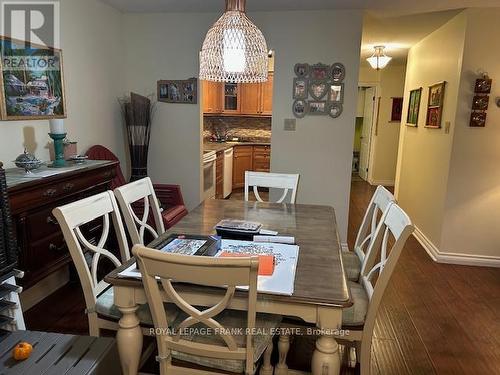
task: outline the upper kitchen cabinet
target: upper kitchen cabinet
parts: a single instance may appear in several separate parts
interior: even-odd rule
[[[203,113],[217,114],[222,113],[222,99],[222,84],[218,82],[202,81],[203,103]]]
[[[261,88],[262,84],[258,83],[250,83],[248,84],[241,84],[241,114],[248,115],[260,114]]]
[[[225,83],[223,86],[223,113],[234,114],[239,114],[241,105],[240,97],[240,85],[235,83]]]
[[[270,72],[268,76],[268,81],[261,84],[261,106],[260,110],[262,115],[272,115],[273,93],[273,82],[274,74]]]

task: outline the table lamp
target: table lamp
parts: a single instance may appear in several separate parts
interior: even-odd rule
[[[55,157],[54,162],[49,166],[55,168],[62,167],[66,166],[66,162],[64,156],[64,140],[67,134],[64,128],[64,119],[50,119],[49,122],[50,127],[50,131],[49,136],[53,139],[54,143],[54,151]]]

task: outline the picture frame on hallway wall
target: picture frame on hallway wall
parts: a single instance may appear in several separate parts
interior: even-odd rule
[[[158,102],[172,103],[189,104],[197,104],[197,78],[191,78],[186,80],[159,80],[157,83],[157,98]]]
[[[443,109],[446,82],[443,81],[430,86],[429,85],[428,101],[426,121],[425,126],[426,128],[437,129],[441,128],[442,113]]]
[[[403,97],[392,97],[391,117],[390,122],[400,122],[402,118]]]
[[[406,124],[407,126],[416,127],[418,126],[419,111],[422,91],[422,87],[410,91],[408,108]]]
[[[2,58],[0,62],[0,111],[2,120],[32,120],[66,118],[66,108],[64,82],[62,50],[5,37],[1,37],[0,44]]]

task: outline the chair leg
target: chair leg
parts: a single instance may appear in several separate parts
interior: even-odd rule
[[[279,360],[276,366],[275,375],[288,375],[288,367],[286,363],[287,355],[290,348],[290,336],[285,334],[281,334],[279,338],[278,344]]]
[[[273,375],[274,368],[273,367],[271,363],[271,357],[273,350],[273,344],[272,339],[271,341],[267,347],[263,355],[263,363],[260,369],[259,374],[260,375]]]

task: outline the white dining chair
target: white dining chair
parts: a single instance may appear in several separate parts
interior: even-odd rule
[[[295,203],[299,179],[299,174],[289,174],[273,173],[259,172],[245,171],[245,182],[244,193],[245,201],[249,201],[249,188],[253,186],[253,192],[258,202],[264,202],[259,194],[258,189],[259,187],[268,188],[274,188],[283,189],[283,193],[279,199],[274,203],[283,203],[289,192],[290,192],[290,203]]]
[[[145,244],[145,238],[146,230],[155,239],[165,232],[164,225],[158,200],[155,193],[152,182],[149,177],[138,180],[117,188],[113,191],[116,197],[122,213],[133,245],[138,244]],[[151,214],[155,225],[154,229],[148,222]],[[140,219],[137,215],[142,216]]]
[[[196,375],[221,374],[233,373],[250,375],[255,373],[257,361],[264,355],[264,361],[259,375],[272,375],[271,359],[273,334],[281,321],[281,316],[256,313],[257,291],[258,257],[247,257],[221,258],[189,256],[159,252],[137,244],[133,250],[143,277],[142,279],[155,326],[155,330],[164,334],[157,336],[158,358],[161,374]],[[175,289],[176,283],[186,283],[220,288],[220,302],[210,308],[201,310],[188,302]],[[185,313],[177,319],[171,330],[167,329],[169,317],[162,302],[163,293]],[[237,286],[248,287],[243,311],[228,310],[228,306],[233,302]],[[209,293],[217,293],[216,289]]]
[[[112,191],[109,191],[54,209],[53,214],[59,223],[74,264],[78,273],[86,304],[86,311],[89,321],[90,336],[100,336],[102,329],[118,331],[118,321],[122,315],[113,302],[113,288],[103,280],[98,280],[98,268],[101,260],[106,259],[117,267],[131,258],[124,228],[117,203]],[[90,223],[96,223],[102,220],[102,233],[99,240],[90,240],[85,237],[82,227]],[[113,228],[117,239],[121,260],[105,247],[109,237],[111,228]],[[147,305],[141,305],[137,312],[138,318],[144,325],[152,326],[152,319]],[[169,307],[173,316],[176,311],[174,306]],[[145,328],[142,332],[148,332]]]
[[[376,190],[371,199],[366,210],[356,238],[353,251],[343,251],[342,253],[343,263],[347,278],[352,281],[358,281],[363,263],[365,259],[365,253],[371,241],[380,220],[383,214],[387,209],[391,203],[396,202],[395,198],[392,193],[383,186],[379,185]]]
[[[395,203],[389,203],[389,206],[383,215],[375,231],[365,254],[366,259],[361,270],[359,283],[348,281],[348,286],[350,290],[353,306],[343,310],[342,318],[343,330],[349,330],[349,335],[339,336],[339,342],[346,341],[356,344],[356,357],[361,365],[361,375],[369,375],[372,340],[376,316],[385,290],[407,240],[414,230],[414,228],[408,215]],[[394,243],[390,247],[388,243]]]

